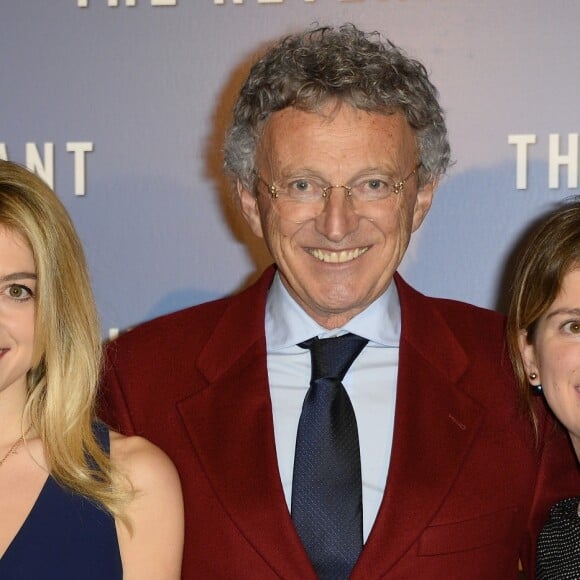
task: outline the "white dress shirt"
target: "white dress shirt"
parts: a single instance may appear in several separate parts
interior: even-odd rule
[[[304,399],[309,386],[311,374],[310,352],[296,345],[315,336],[326,338],[350,332],[368,339],[368,344],[354,362],[344,378],[343,383],[350,398],[356,415],[360,443],[363,510],[363,537],[366,541],[373,525],[383,497],[391,452],[394,421],[401,321],[400,306],[395,284],[391,283],[387,291],[343,327],[329,331],[313,321],[288,293],[277,272],[267,298],[265,324],[267,351],[267,362],[273,413],[275,440],[280,475],[287,504],[290,510],[294,457],[298,425]]]

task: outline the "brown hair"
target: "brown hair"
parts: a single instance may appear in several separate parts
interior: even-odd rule
[[[538,322],[554,301],[559,293],[564,276],[571,270],[580,264],[580,197],[567,202],[553,212],[534,230],[518,263],[512,287],[511,300],[508,313],[507,332],[508,347],[518,383],[521,399],[537,431],[537,418],[534,411],[530,386],[518,344],[521,332],[525,330],[528,343],[533,343]]]

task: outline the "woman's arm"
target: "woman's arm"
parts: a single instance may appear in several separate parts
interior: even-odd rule
[[[121,520],[116,523],[125,580],[180,580],[184,529],[183,504],[180,481],[174,465],[164,452],[154,445],[141,437],[127,437],[111,432],[111,459],[117,467],[129,480],[136,494],[125,510],[131,526],[130,530]]]

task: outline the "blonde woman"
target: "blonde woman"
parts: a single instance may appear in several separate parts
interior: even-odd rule
[[[94,580],[172,580],[180,577],[183,536],[183,511],[180,483],[173,463],[156,447],[140,437],[123,437],[98,422],[94,414],[101,357],[100,331],[82,248],[68,214],[56,195],[37,177],[16,164],[0,161],[0,577],[4,580]]]

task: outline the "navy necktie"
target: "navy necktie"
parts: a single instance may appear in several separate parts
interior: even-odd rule
[[[348,578],[362,550],[362,490],[358,431],[353,407],[342,382],[347,371],[369,340],[351,334],[347,334],[339,337],[324,339],[313,338],[298,345],[311,351],[312,369],[311,382],[303,406],[298,428],[293,477],[291,511],[294,524],[320,580],[340,580]]]

